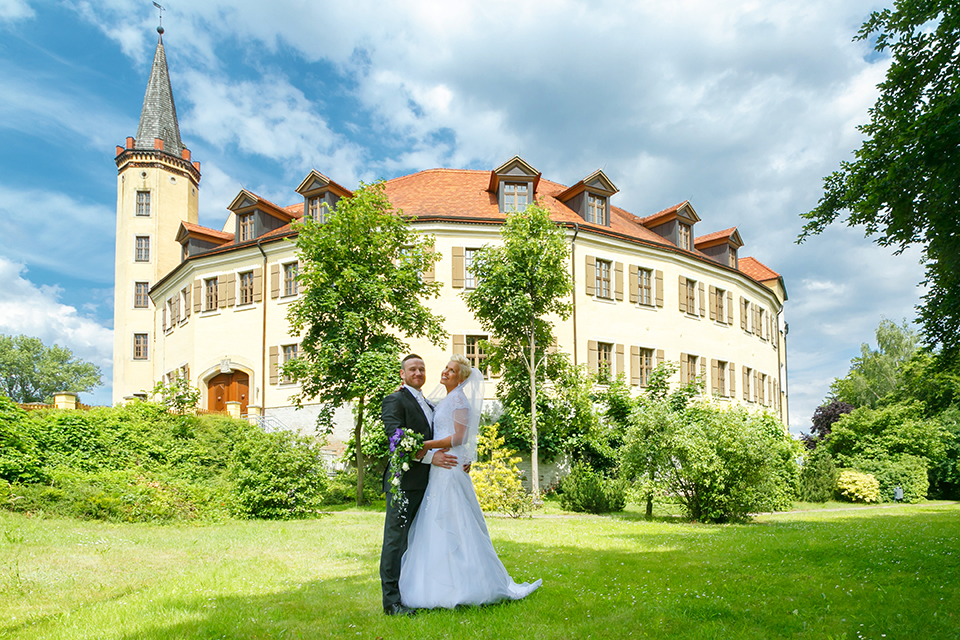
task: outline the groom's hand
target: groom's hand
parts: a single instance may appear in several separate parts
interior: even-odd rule
[[[441,449],[436,451],[431,462],[432,464],[443,468],[450,469],[456,466],[457,462],[456,456],[449,455],[446,453],[450,449]]]

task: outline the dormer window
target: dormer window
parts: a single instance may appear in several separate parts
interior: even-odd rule
[[[729,266],[735,269],[737,268],[737,250],[731,247],[729,251]]]
[[[592,194],[588,194],[587,207],[585,219],[588,222],[606,226],[608,223],[606,212],[606,197]]]
[[[312,196],[307,199],[308,205],[308,217],[314,221],[322,223],[324,222],[322,208],[322,200],[320,196]]]
[[[528,196],[528,183],[516,183],[506,182],[504,185],[504,205],[503,209],[505,212],[514,211],[524,211],[529,203]]]
[[[249,213],[238,215],[239,242],[251,240],[254,238],[254,213]]]
[[[679,223],[679,248],[689,251],[692,250],[691,239],[691,225],[683,223]]]

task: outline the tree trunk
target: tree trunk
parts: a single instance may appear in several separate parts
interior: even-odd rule
[[[363,502],[364,472],[364,463],[362,451],[362,438],[361,438],[365,408],[365,398],[361,397],[358,402],[354,437],[357,471],[356,506],[361,506]]]
[[[531,448],[531,486],[534,502],[539,502],[540,497],[539,474],[537,416],[536,410],[537,406],[536,379],[536,359],[535,340],[533,329],[531,329],[530,342],[530,361],[531,409],[532,447]]]
[[[650,486],[648,490],[646,502],[646,518],[652,518],[653,510],[653,482],[655,479],[655,473],[651,460],[651,467],[649,471],[650,481],[651,481]]]

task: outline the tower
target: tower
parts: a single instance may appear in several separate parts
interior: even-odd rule
[[[181,262],[181,247],[174,238],[181,222],[197,223],[200,175],[199,162],[191,162],[191,154],[181,140],[162,38],[163,28],[157,27],[160,34],[146,91],[136,137],[128,137],[124,147],[117,146],[115,162],[118,168],[114,311],[113,402],[151,389],[156,378],[153,367],[157,311],[149,297],[149,288]]]

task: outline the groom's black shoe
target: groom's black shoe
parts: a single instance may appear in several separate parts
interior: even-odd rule
[[[385,614],[391,616],[415,616],[416,610],[398,603],[396,603],[389,606],[384,609]]]

